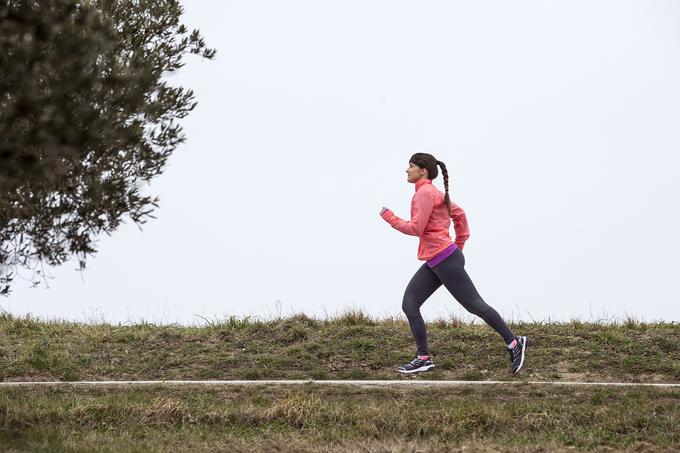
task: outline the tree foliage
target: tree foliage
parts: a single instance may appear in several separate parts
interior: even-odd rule
[[[211,60],[216,51],[207,47],[198,30],[189,31],[179,20],[183,10],[177,0],[47,0],[43,1],[1,0],[0,5],[0,292],[6,294],[17,271],[23,268],[31,270],[34,285],[40,281],[40,269],[43,262],[56,267],[75,256],[83,270],[88,256],[96,253],[96,239],[103,232],[110,235],[128,215],[136,224],[144,223],[158,206],[158,198],[140,194],[140,183],[149,181],[163,171],[168,157],[185,138],[178,120],[186,116],[196,105],[192,90],[167,85],[163,75],[183,67],[185,54],[195,54]]]

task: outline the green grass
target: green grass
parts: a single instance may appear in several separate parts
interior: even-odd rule
[[[145,323],[135,325],[87,324],[39,321],[31,318],[0,315],[0,380],[192,379],[390,379],[398,377],[395,368],[411,359],[416,350],[407,321],[400,319],[373,319],[360,312],[349,312],[337,318],[320,320],[302,314],[269,320],[238,319],[233,317],[221,322],[213,321],[204,326],[157,325]],[[566,323],[515,323],[510,326],[515,332],[528,335],[530,342],[525,368],[520,376],[511,376],[505,345],[499,336],[484,324],[441,319],[427,324],[431,354],[438,368],[420,379],[561,380],[680,381],[680,325],[676,323],[642,323],[631,320],[613,324],[574,322]]]
[[[5,388],[0,391],[0,444],[18,451],[162,451],[180,448],[184,451],[272,451],[275,445],[287,451],[404,451],[415,445],[421,451],[440,451],[444,448],[478,448],[517,451],[564,448],[591,449],[595,448],[660,450],[679,445],[680,391],[660,388],[564,388],[517,385],[511,393],[506,386],[489,386],[419,389],[333,387],[307,384],[301,387],[239,387],[203,388],[193,387],[109,388]]]
[[[616,323],[556,322],[511,323],[512,330],[531,337],[525,370],[518,377],[510,374],[506,349],[500,337],[484,324],[441,319],[427,324],[435,371],[418,376],[400,376],[394,369],[412,358],[415,350],[408,323],[401,319],[373,319],[360,312],[348,312],[338,318],[320,320],[302,315],[266,320],[233,317],[201,326],[98,324],[84,324],[0,315],[0,379],[7,381],[36,380],[273,379],[396,379],[509,380],[516,384],[438,388],[404,387],[376,388],[340,386],[175,387],[161,386],[124,388],[58,387],[0,387],[0,451],[435,451],[563,451],[599,449],[641,451],[668,451],[680,444],[680,390],[676,388],[536,386],[525,383],[529,380],[660,382],[680,383],[680,325],[676,323],[642,323],[631,319]]]

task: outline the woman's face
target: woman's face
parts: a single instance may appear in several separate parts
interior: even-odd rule
[[[416,165],[410,162],[409,161],[409,166],[406,171],[408,176],[407,177],[408,182],[413,183],[417,182],[423,177],[427,178],[427,170]]]

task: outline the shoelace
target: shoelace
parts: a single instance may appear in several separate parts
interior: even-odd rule
[[[510,350],[511,355],[511,359],[513,359],[521,354],[522,346],[518,339],[517,345],[514,348]]]

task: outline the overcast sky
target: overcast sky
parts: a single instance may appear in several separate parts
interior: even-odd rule
[[[55,278],[35,289],[19,278],[10,297],[0,299],[0,307],[12,313],[81,321],[193,323],[246,315],[267,317],[301,312],[322,318],[356,308],[374,316],[401,316],[403,290],[422,263],[416,259],[418,239],[393,230],[378,214],[383,205],[407,219],[414,187],[405,179],[409,156],[427,151],[446,163],[451,176],[451,197],[467,211],[471,236],[464,249],[467,270],[485,301],[508,320],[596,320],[603,319],[680,320],[680,178],[680,2],[674,1],[392,1],[212,1],[185,2],[185,24],[200,29],[209,46],[219,50],[213,62],[191,56],[186,67],[168,80],[194,89],[199,105],[184,122],[187,140],[170,159],[166,171],[145,190],[162,198],[156,217],[140,229],[129,221],[111,237],[102,236],[85,272],[79,273],[75,261],[51,271]],[[421,308],[425,320],[451,316],[472,319],[442,286]],[[433,182],[443,191],[441,176]]]

